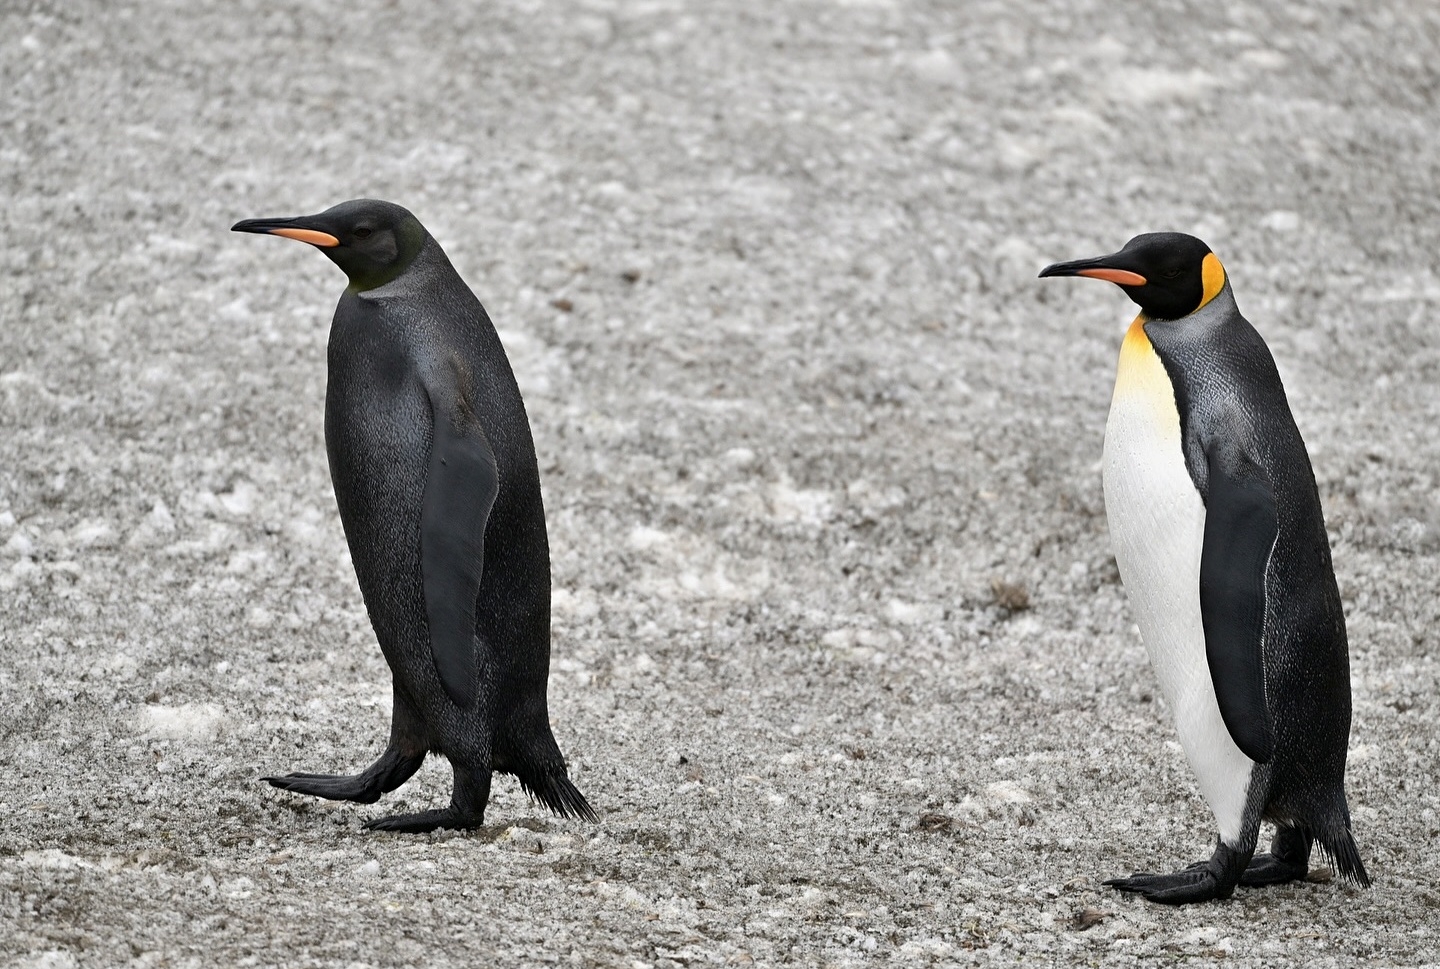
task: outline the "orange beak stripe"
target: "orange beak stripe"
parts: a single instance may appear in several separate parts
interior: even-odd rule
[[[326,248],[339,246],[340,242],[335,236],[315,230],[296,228],[280,228],[269,230],[272,234]]]
[[[1147,284],[1146,278],[1136,273],[1118,269],[1100,268],[1078,270],[1076,275],[1099,279],[1126,286],[1143,286]]]

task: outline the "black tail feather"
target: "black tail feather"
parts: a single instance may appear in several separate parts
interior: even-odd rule
[[[1361,887],[1368,888],[1372,883],[1360,858],[1351,830],[1346,826],[1317,834],[1316,839],[1322,850],[1329,858],[1340,876]]]
[[[598,821],[598,816],[585,798],[564,773],[547,773],[542,775],[518,776],[521,786],[532,799],[539,801],[555,813],[563,817],[579,819],[594,822]]]

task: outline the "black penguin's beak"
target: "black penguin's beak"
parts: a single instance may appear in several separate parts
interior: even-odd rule
[[[1128,256],[1122,252],[1107,256],[1057,263],[1046,267],[1039,274],[1040,278],[1059,276],[1080,276],[1099,279],[1112,282],[1122,286],[1145,286],[1148,282],[1145,276],[1124,267]]]
[[[301,217],[278,219],[254,219],[241,221],[232,226],[232,231],[277,235],[324,248],[340,246],[339,238],[329,233],[309,227],[306,223],[311,220]]]

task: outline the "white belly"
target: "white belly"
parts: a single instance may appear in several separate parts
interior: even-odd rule
[[[1174,716],[1182,747],[1219,825],[1221,837],[1232,846],[1238,841],[1253,764],[1235,745],[1221,717],[1207,663],[1199,596],[1199,577],[1206,511],[1185,466],[1173,389],[1161,363],[1137,319],[1126,336],[1106,428],[1103,465],[1105,502],[1113,550],[1146,650]]]

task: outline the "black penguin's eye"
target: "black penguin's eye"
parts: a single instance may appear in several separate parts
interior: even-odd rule
[[[352,234],[355,238],[360,239],[368,238],[372,233],[373,230],[367,227],[359,227],[354,229]]]
[[[1178,277],[1181,273],[1181,268],[1174,268],[1164,271],[1162,274],[1164,278],[1171,279]]]

